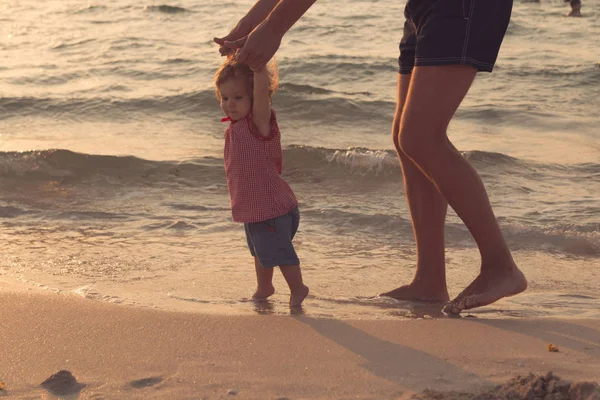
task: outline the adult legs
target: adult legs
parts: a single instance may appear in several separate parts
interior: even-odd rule
[[[429,179],[463,221],[476,241],[481,255],[481,267],[479,277],[445,308],[447,312],[458,313],[463,310],[490,304],[504,297],[519,293],[526,289],[527,283],[523,275],[514,262],[495,217],[484,186],[477,172],[452,144],[447,137],[447,128],[452,117],[472,84],[476,71],[473,67],[464,65],[449,65],[445,66],[418,66],[413,69],[408,92],[401,114],[399,148]]]

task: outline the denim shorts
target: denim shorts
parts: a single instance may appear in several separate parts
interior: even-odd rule
[[[491,72],[495,63],[510,20],[513,0],[408,0],[405,9],[405,20],[403,36],[400,43],[399,74],[410,74],[415,66],[433,66],[462,64],[474,66],[478,71]]]
[[[299,265],[300,263],[293,245],[292,241],[299,227],[300,216],[298,206],[283,216],[256,223],[244,223],[248,246],[253,257],[257,257],[263,268],[271,268],[284,265]]]

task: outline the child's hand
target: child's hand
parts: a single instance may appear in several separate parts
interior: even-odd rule
[[[255,73],[259,73],[263,71],[266,67],[264,64],[263,66],[261,66],[256,68],[250,67],[251,70]]]

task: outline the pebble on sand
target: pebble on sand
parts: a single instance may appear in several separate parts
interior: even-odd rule
[[[41,386],[53,394],[58,396],[62,396],[79,392],[85,385],[78,382],[71,372],[66,370],[62,370],[52,375],[43,382],[42,382]]]
[[[548,346],[547,347],[549,352],[559,352],[559,348],[553,344],[548,344]]]

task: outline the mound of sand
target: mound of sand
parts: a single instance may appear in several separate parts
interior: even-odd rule
[[[543,376],[538,376],[531,374],[527,376],[517,376],[509,380],[506,384],[500,385],[484,393],[442,392],[427,390],[412,397],[415,400],[600,400],[600,386],[593,382],[574,382],[564,381],[550,372]]]

